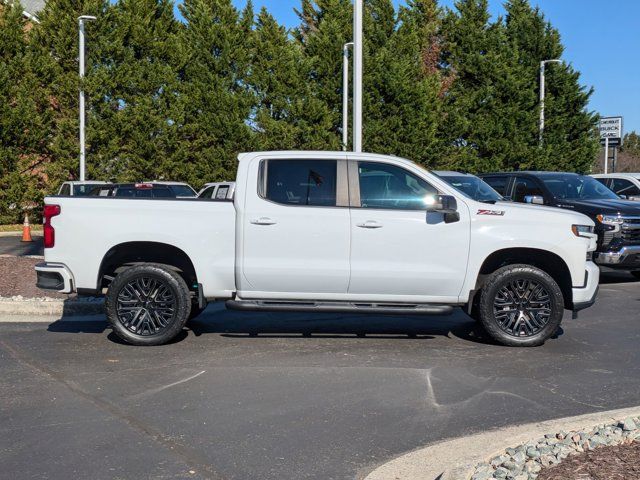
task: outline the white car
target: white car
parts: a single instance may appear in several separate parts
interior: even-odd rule
[[[58,191],[58,195],[63,196],[86,196],[90,194],[95,188],[102,186],[107,186],[111,184],[109,182],[99,181],[68,181],[63,183],[60,187]]]
[[[640,173],[614,173],[610,174],[596,174],[591,176],[595,178],[621,197],[629,200],[640,201]]]
[[[198,198],[208,199],[225,200],[232,200],[234,195],[235,189],[235,182],[216,182],[205,184],[202,189],[198,193]]]
[[[464,307],[498,343],[516,346],[538,346],[557,332],[565,309],[578,311],[595,303],[600,271],[590,258],[597,245],[593,221],[581,214],[558,209],[498,201],[490,203],[477,202],[413,162],[390,156],[341,152],[280,152],[241,153],[233,202],[150,200],[139,198],[46,198],[44,213],[45,262],[36,266],[38,287],[67,293],[96,294],[106,292],[106,313],[115,332],[126,341],[140,346],[167,343],[210,301],[225,301],[228,308],[255,311],[360,312],[375,315],[448,314],[456,307]]]

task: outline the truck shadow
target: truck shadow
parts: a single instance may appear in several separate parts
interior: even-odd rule
[[[360,314],[290,313],[280,313],[232,312],[214,303],[202,315],[189,323],[190,330],[196,336],[214,333],[226,338],[246,339],[275,338],[299,339],[320,338],[394,339],[399,340],[430,340],[439,337],[455,337],[477,343],[495,344],[471,318],[459,310],[448,316],[399,316]]]
[[[223,303],[212,304],[196,319],[190,321],[186,328],[172,340],[170,344],[180,343],[192,335],[196,337],[208,334],[215,334],[224,338],[254,340],[279,338],[294,339],[367,339],[376,340],[385,339],[423,341],[445,337],[458,339],[478,344],[497,345],[476,322],[459,309],[447,316],[398,316],[359,314],[295,313],[275,313],[239,312],[226,310]],[[101,334],[111,329],[103,315],[90,317],[62,317],[48,326],[48,331],[56,333],[72,333]],[[112,332],[106,337],[116,344],[129,345]],[[560,329],[554,337],[561,336],[564,330]]]

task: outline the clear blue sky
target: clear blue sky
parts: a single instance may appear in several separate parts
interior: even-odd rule
[[[599,0],[531,0],[532,4],[540,7],[549,21],[560,31],[565,49],[564,60],[570,62],[582,75],[582,83],[595,88],[590,108],[604,116],[623,115],[625,132],[633,130],[640,132],[640,0],[610,0],[606,2]],[[300,6],[300,0],[253,0],[256,10],[264,5],[283,24],[292,27],[299,23],[293,9]],[[494,17],[503,13],[503,0],[489,0],[491,11]],[[453,0],[439,0],[442,6],[453,6]],[[238,7],[244,6],[246,0],[233,0]]]

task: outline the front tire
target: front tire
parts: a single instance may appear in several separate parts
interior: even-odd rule
[[[492,338],[503,345],[528,347],[539,346],[556,333],[561,323],[564,311],[564,300],[562,292],[555,280],[547,273],[533,266],[520,264],[506,266],[493,273],[483,287],[479,305],[480,323]]]
[[[117,275],[109,287],[105,302],[107,317],[115,333],[126,342],[135,345],[162,345],[173,339],[183,328],[188,318],[191,308],[190,292],[184,280],[179,274],[163,265],[153,264],[146,264],[128,268]]]

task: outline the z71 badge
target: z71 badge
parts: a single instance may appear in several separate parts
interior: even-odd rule
[[[506,211],[491,210],[479,209],[477,213],[477,215],[481,215],[498,216],[504,216],[505,212]]]

